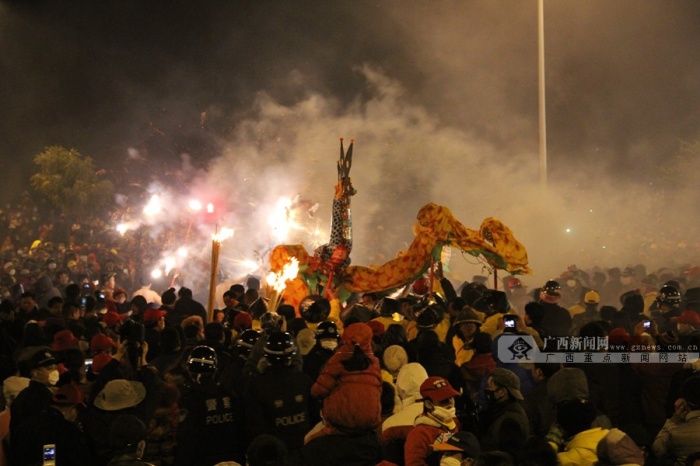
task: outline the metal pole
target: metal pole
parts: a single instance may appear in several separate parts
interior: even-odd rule
[[[539,166],[540,184],[543,191],[547,190],[547,160],[546,117],[545,94],[545,68],[544,45],[544,33],[543,0],[538,0],[538,77],[539,99]]]

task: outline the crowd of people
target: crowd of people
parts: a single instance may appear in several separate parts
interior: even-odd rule
[[[285,303],[270,310],[259,280],[253,276],[223,292],[224,307],[209,314],[190,287],[180,286],[155,291],[150,283],[133,283],[123,260],[106,241],[88,251],[48,246],[48,236],[26,248],[15,248],[16,235],[3,250],[0,314],[0,370],[3,410],[0,414],[0,465],[165,465],[526,465],[700,465],[700,267],[647,271],[644,266],[587,270],[572,267],[531,291],[515,275],[503,278],[498,290],[490,289],[484,276],[467,281],[446,279],[439,265],[431,274],[433,285],[423,277],[396,294],[366,293],[340,303],[332,290],[305,298],[297,309]],[[606,364],[503,361],[498,356],[499,339],[512,335],[529,336],[542,350],[554,351],[550,343],[561,337],[590,338],[606,342],[595,351],[687,354],[687,360]]]

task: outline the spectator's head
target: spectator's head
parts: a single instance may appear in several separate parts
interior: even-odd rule
[[[177,298],[176,291],[175,293],[175,288],[172,287],[162,293],[161,298],[161,302],[165,305],[173,305],[175,302]]]
[[[532,301],[534,302],[527,303],[524,308],[528,324],[534,327],[538,327],[544,319],[545,311],[544,307],[540,303]]]
[[[109,444],[116,454],[134,454],[138,458],[142,457],[145,447],[147,435],[147,430],[145,424],[135,415],[124,414],[117,417],[112,423],[109,432]]]
[[[462,432],[440,434],[432,445],[433,450],[442,454],[442,459],[449,459],[454,461],[440,463],[453,464],[460,464],[471,465],[480,453],[480,445],[476,437],[471,432],[461,431]]]
[[[212,342],[224,343],[225,339],[225,330],[223,325],[219,322],[208,322],[204,328],[204,332],[205,340]]]
[[[490,404],[500,404],[508,402],[510,400],[523,400],[524,398],[520,390],[520,380],[517,375],[508,369],[502,368],[496,368],[488,377],[485,391],[487,399]]]
[[[700,409],[700,375],[697,374],[686,379],[681,386],[681,396],[686,402],[690,410],[695,410]]]
[[[58,381],[60,376],[57,367],[58,362],[53,352],[49,350],[40,350],[31,357],[29,364],[30,376],[32,380],[42,383],[47,386],[54,386]]]
[[[545,439],[544,437],[536,436],[530,436],[524,443],[520,453],[520,460],[518,464],[521,466],[557,466],[558,462],[557,455],[549,443]]]
[[[287,466],[288,451],[284,443],[275,436],[264,434],[255,438],[250,444],[246,452],[247,466]]]
[[[446,379],[442,377],[433,376],[426,379],[420,386],[420,394],[423,400],[424,413],[429,414],[439,422],[445,425],[450,425],[454,423],[455,409],[455,397],[461,394],[454,389]]]
[[[586,400],[579,399],[564,402],[557,405],[557,421],[563,430],[566,437],[571,437],[579,433],[591,428],[592,423],[596,417],[596,410],[594,404]]]
[[[644,451],[624,432],[616,428],[612,428],[608,433],[598,444],[597,449],[597,454],[599,463],[613,465],[632,464],[645,465]]]

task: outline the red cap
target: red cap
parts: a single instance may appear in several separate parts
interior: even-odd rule
[[[376,320],[372,320],[368,322],[367,323],[367,324],[371,329],[374,337],[378,337],[384,334],[386,330],[384,324]]]
[[[61,330],[54,335],[52,351],[64,351],[69,349],[73,349],[78,347],[79,341],[70,330]]]
[[[167,314],[167,311],[152,308],[148,308],[145,312],[143,316],[143,323],[154,323]]]
[[[104,353],[100,353],[95,355],[93,359],[92,366],[92,372],[97,374],[110,362],[114,359],[110,354]]]
[[[72,383],[71,383],[60,386],[52,398],[53,403],[59,404],[68,405],[84,404],[84,399],[83,392],[78,385]]]
[[[425,380],[420,387],[420,394],[423,399],[427,398],[434,402],[440,402],[453,397],[461,395],[460,393],[453,388],[447,380],[441,377],[432,376]]]
[[[679,323],[690,325],[696,328],[700,328],[700,317],[697,312],[693,311],[684,311],[678,318],[676,322]]]
[[[239,329],[237,330],[243,331],[252,328],[252,319],[251,315],[246,312],[241,312],[235,316],[233,323],[234,328]]]
[[[126,314],[119,314],[116,312],[110,311],[105,313],[102,319],[107,327],[113,327],[128,317]]]
[[[90,350],[93,352],[101,352],[109,350],[113,347],[117,346],[115,341],[111,338],[104,334],[100,333],[93,336],[90,343]]]

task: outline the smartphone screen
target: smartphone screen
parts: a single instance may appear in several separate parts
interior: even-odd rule
[[[54,444],[43,445],[43,465],[55,465],[56,449]]]

